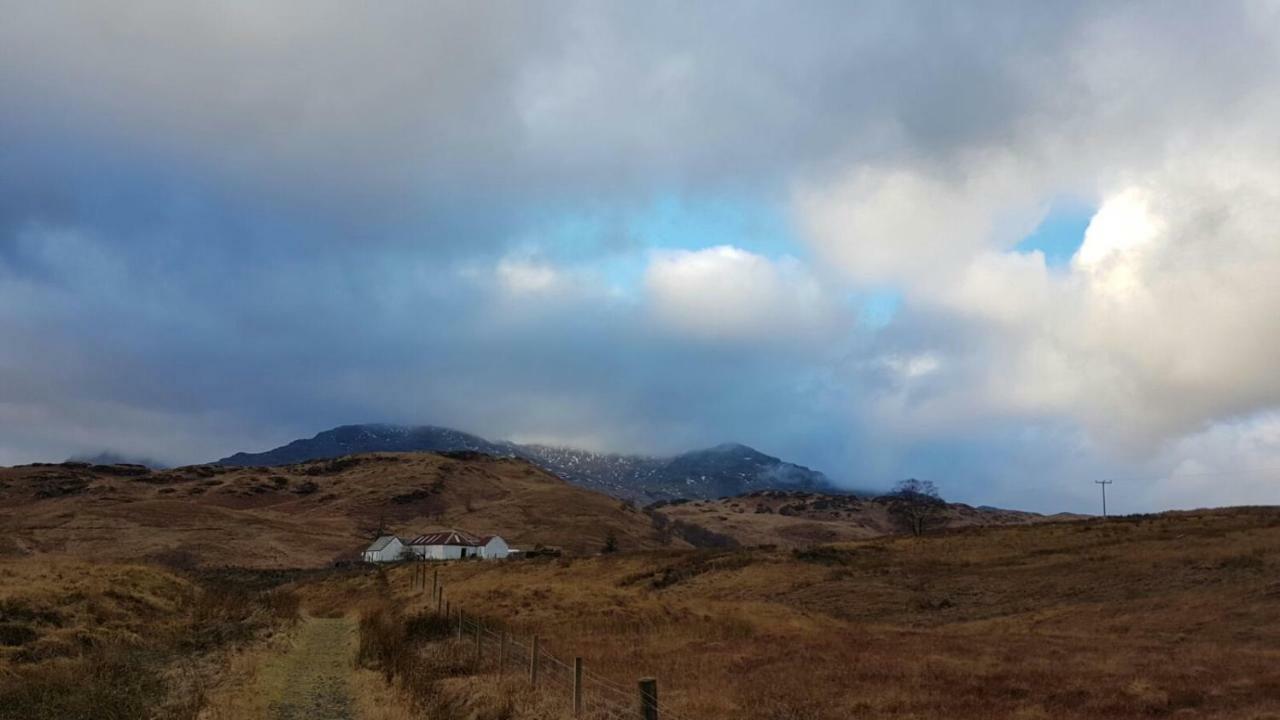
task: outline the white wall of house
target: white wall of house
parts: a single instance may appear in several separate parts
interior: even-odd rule
[[[462,557],[463,548],[459,546],[449,545],[416,545],[410,547],[414,553],[427,560],[443,560],[458,559]]]
[[[365,562],[394,562],[400,559],[405,547],[398,538],[393,538],[388,544],[379,550],[375,551],[366,550],[361,554]]]
[[[488,559],[508,557],[509,549],[505,541],[498,537],[493,537],[486,545],[475,547],[452,545],[416,545],[408,546],[413,553],[426,560],[452,560],[470,557],[479,557]]]
[[[493,536],[481,549],[482,558],[491,559],[505,559],[509,554],[510,549],[507,543],[500,536]]]

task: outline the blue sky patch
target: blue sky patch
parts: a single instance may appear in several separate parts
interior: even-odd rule
[[[1026,253],[1038,250],[1044,254],[1046,264],[1050,267],[1061,267],[1067,265],[1084,240],[1084,232],[1097,209],[1080,201],[1060,201],[1054,203],[1038,227],[1014,247],[1018,251]]]
[[[873,291],[860,298],[859,318],[862,324],[873,329],[879,329],[890,324],[900,308],[902,301],[902,294],[896,290],[886,288]]]
[[[664,195],[655,200],[649,207],[636,214],[629,222],[630,233],[648,248],[698,250],[721,245],[729,245],[764,256],[773,257],[784,255],[801,256],[803,247],[794,237],[786,216],[774,206],[756,199],[728,197],[691,198],[674,195]]]

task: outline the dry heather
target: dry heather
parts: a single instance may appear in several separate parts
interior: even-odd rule
[[[518,548],[557,547],[572,555],[596,554],[611,536],[622,551],[766,544],[787,547],[864,538],[892,530],[883,506],[851,497],[766,493],[717,501],[672,504],[650,511],[567,483],[524,461],[474,454],[403,453],[358,455],[273,468],[196,466],[153,472],[139,466],[108,466],[69,463],[0,469],[0,558],[53,553],[76,558],[127,562],[152,561],[177,567],[232,565],[259,568],[325,567],[340,558],[355,559],[379,526],[406,537],[449,526],[501,535]],[[1032,514],[952,506],[953,522],[958,525],[1025,523],[1044,519]]]
[[[743,546],[774,545],[784,548],[804,547],[812,544],[846,542],[893,534],[898,531],[889,514],[887,504],[875,499],[853,496],[792,491],[766,490],[735,497],[712,500],[680,500],[656,503],[649,508],[672,522],[700,528],[711,536],[704,546],[715,546],[714,537],[718,536],[729,540],[720,545],[736,544]],[[942,516],[948,526],[955,528],[1027,524],[1079,518],[1083,516],[1062,515],[1046,516],[1035,513],[989,508],[977,508],[963,504],[949,504]]]
[[[286,591],[246,585],[224,576],[183,576],[156,566],[95,564],[54,557],[0,561],[0,720],[64,720],[156,717],[167,720],[193,719],[205,702],[208,684],[219,675],[225,650],[256,641],[265,634],[297,620],[299,609],[297,597]]]
[[[86,559],[126,561],[145,559],[177,566],[232,565],[263,568],[322,567],[341,557],[354,558],[367,543],[369,531],[384,521],[391,531],[410,536],[443,526],[500,533],[518,547],[557,546],[571,553],[596,552],[611,533],[625,550],[689,545],[657,530],[648,515],[618,500],[570,485],[524,461],[466,454],[452,456],[418,453],[361,455],[273,468],[195,466],[153,473],[139,466],[91,466],[81,462],[0,469],[0,557],[53,553]]]
[[[470,562],[441,567],[440,576],[453,603],[524,635],[539,633],[557,657],[584,656],[590,670],[628,688],[641,674],[659,677],[664,704],[685,718],[751,717],[781,720],[831,718],[1099,718],[1134,717],[1277,718],[1280,710],[1280,510],[1239,509],[1149,517],[965,530],[922,539],[883,539],[789,552],[754,550],[673,552],[501,564]],[[437,670],[433,690],[476,718],[539,717],[535,706],[509,699],[489,678],[456,664]],[[429,608],[428,593],[410,592],[408,568],[390,571],[390,585],[407,613]]]

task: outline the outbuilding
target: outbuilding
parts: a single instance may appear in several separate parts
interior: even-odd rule
[[[400,560],[406,547],[399,538],[393,535],[384,535],[377,538],[362,554],[362,559],[366,562],[392,562]]]
[[[481,537],[482,544],[480,547],[480,556],[486,559],[504,559],[508,557],[511,551],[505,540],[499,536],[495,535]]]

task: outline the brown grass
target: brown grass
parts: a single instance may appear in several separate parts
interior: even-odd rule
[[[1241,509],[1154,517],[959,531],[921,539],[887,539],[850,543],[817,552],[747,551],[654,553],[544,562],[452,564],[440,570],[452,603],[527,635],[538,633],[558,657],[583,656],[590,670],[627,689],[643,674],[659,677],[664,704],[684,717],[837,718],[1063,718],[1137,717],[1280,718],[1280,512],[1273,509]],[[429,606],[428,593],[410,593],[408,570],[394,570],[388,582],[409,611]],[[489,682],[463,669],[437,687],[464,691],[448,696],[456,704]]]
[[[709,500],[684,500],[656,503],[647,509],[660,523],[664,519],[676,528],[685,527],[708,538],[692,543],[698,547],[713,547],[731,544],[746,546],[770,545],[783,548],[801,548],[820,543],[848,542],[895,534],[901,530],[889,514],[888,504],[877,499],[796,491],[764,490],[741,496]],[[979,508],[957,503],[947,505],[940,518],[948,527],[962,528],[1029,524],[1080,517],[1067,515],[1047,516],[1034,513],[990,508]]]
[[[47,465],[0,468],[0,506],[11,512],[0,513],[0,556],[57,555],[96,561],[132,562],[141,559],[182,569],[228,565],[259,568],[327,567],[340,557],[356,558],[369,541],[368,532],[384,520],[389,530],[409,537],[438,528],[458,527],[480,533],[500,533],[516,547],[557,546],[570,553],[595,553],[611,532],[625,551],[671,546],[688,547],[686,541],[660,533],[646,514],[611,497],[573,486],[523,461],[488,457],[454,458],[425,453],[369,454],[274,468],[229,468],[198,466],[132,476],[82,466]]]
[[[214,680],[205,695],[205,702],[197,716],[201,720],[247,720],[266,717],[268,709],[267,699],[277,692],[278,674],[270,672],[269,661],[283,653],[289,641],[287,636],[279,635],[266,642],[235,649],[228,657],[224,668]]]
[[[196,576],[184,577],[158,567],[82,563],[60,557],[0,562],[0,625],[9,629],[0,659],[0,719],[152,718],[193,719],[205,703],[210,679],[216,677],[223,664],[222,652],[297,621],[300,601],[287,590],[243,587]]]

